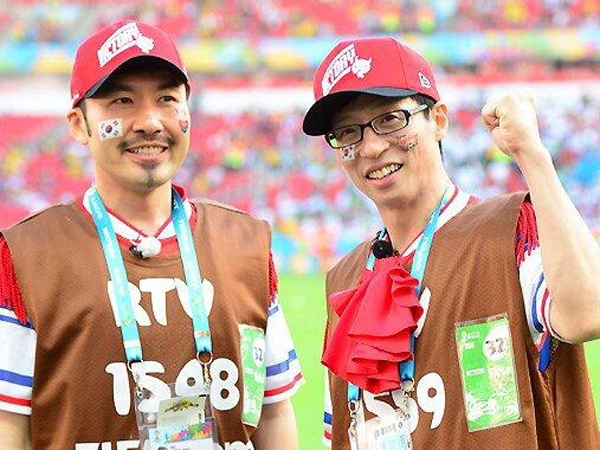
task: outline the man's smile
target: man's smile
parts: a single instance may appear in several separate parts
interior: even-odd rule
[[[126,149],[126,152],[131,153],[138,155],[156,155],[166,151],[169,147],[158,146],[152,145],[154,146],[150,146],[144,145],[146,146],[142,146]]]
[[[385,163],[369,169],[366,174],[365,177],[370,180],[379,180],[385,178],[398,171],[403,167],[403,164],[395,163]]]

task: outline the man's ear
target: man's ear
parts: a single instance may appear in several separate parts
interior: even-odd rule
[[[446,104],[440,101],[431,108],[431,115],[435,122],[435,137],[436,141],[441,141],[446,135],[449,127],[448,108]]]
[[[73,138],[83,145],[88,145],[90,138],[90,130],[83,112],[80,107],[75,107],[68,112],[66,116],[68,128],[70,133]]]

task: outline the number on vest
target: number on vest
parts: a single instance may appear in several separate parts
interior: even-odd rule
[[[419,380],[416,390],[416,401],[412,398],[408,398],[408,408],[410,415],[410,431],[414,432],[418,426],[419,418],[419,407],[425,412],[433,414],[430,429],[435,429],[440,425],[444,416],[445,408],[445,389],[443,381],[439,374],[433,372],[425,375]],[[394,407],[379,398],[390,395],[390,393],[373,394],[363,390],[364,407],[375,416],[381,417],[393,413]],[[403,398],[401,390],[391,391],[391,396],[396,407],[400,407]]]
[[[239,401],[240,397],[240,393],[235,384],[238,380],[239,376],[239,372],[237,367],[231,360],[224,358],[219,358],[212,362],[210,368],[210,372],[212,380],[211,389],[211,400],[214,407],[218,410],[229,410],[235,407]]]
[[[211,400],[214,408],[221,411],[233,409],[238,403],[240,399],[240,392],[236,385],[239,378],[239,370],[233,361],[226,358],[218,358],[211,363],[210,372],[212,380],[211,387]],[[141,402],[139,407],[142,412],[157,412],[160,401],[171,397],[169,386],[162,380],[149,374],[165,372],[164,366],[159,362],[155,361],[147,361],[132,364],[132,369],[135,373],[140,375],[140,385],[151,393],[150,398]],[[105,372],[113,376],[113,398],[116,413],[121,416],[127,416],[131,410],[131,391],[130,378],[125,362],[116,362],[106,365]],[[202,382],[201,368],[198,360],[194,359],[184,365],[177,377],[175,383],[175,395],[180,396],[186,396],[196,392],[195,388]]]

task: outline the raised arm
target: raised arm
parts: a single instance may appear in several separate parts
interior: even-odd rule
[[[505,153],[513,158],[520,167],[528,187],[537,220],[543,267],[552,301],[550,308],[550,320],[552,328],[561,338],[574,343],[587,341],[600,337],[600,248],[560,182],[549,153],[541,142],[533,98],[528,94],[513,94],[498,100],[488,102],[484,107],[482,113],[484,123],[490,132],[496,145]]]

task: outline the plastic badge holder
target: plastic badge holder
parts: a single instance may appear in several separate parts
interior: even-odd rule
[[[143,450],[213,450],[214,443],[218,443],[218,432],[213,410],[207,390],[203,389],[195,395],[182,396],[178,397],[174,395],[174,384],[170,384],[172,398],[160,400],[145,389],[136,389],[135,402],[136,417],[140,441],[139,448]]]
[[[456,324],[456,338],[465,404],[465,412],[469,433],[515,423],[523,420],[521,411],[519,389],[509,320],[507,313]]]
[[[413,448],[409,427],[409,421],[406,412],[397,409],[394,413],[381,417],[374,418],[367,421],[359,421],[356,426],[356,432],[354,435],[350,434],[351,450],[412,450]]]

